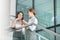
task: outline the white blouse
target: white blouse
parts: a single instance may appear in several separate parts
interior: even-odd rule
[[[21,24],[17,22],[16,24],[16,28],[18,29],[22,27],[22,25]],[[25,32],[25,28],[23,28],[19,30],[16,30],[17,31],[22,31],[24,33]]]
[[[20,23],[16,23],[16,27],[17,29],[21,27],[22,25]]]
[[[36,17],[32,17],[34,18],[30,18],[28,22],[29,23],[33,23],[38,24],[38,21]],[[30,26],[27,28],[30,29],[32,31],[36,30],[36,26],[34,25]]]

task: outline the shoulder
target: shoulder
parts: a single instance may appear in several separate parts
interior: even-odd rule
[[[35,17],[34,16],[33,21],[37,21],[39,20]]]
[[[38,20],[35,16],[35,18],[33,18],[33,22],[37,24],[38,24]]]

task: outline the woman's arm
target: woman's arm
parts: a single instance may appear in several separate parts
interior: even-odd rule
[[[24,20],[23,21],[23,25],[21,26],[26,27],[28,23]]]
[[[12,23],[12,27],[15,28],[16,28],[16,23],[18,19],[19,21],[19,18],[16,18]]]
[[[15,28],[16,22],[16,20],[12,22],[12,28]]]
[[[25,25],[29,24],[24,20],[23,19],[23,24]]]

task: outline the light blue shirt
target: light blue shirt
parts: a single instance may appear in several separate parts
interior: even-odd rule
[[[28,22],[28,24],[33,23],[38,24],[38,21],[36,17],[32,17],[34,18],[30,18]],[[32,25],[27,28],[30,29],[32,31],[36,30],[36,26],[34,25]]]

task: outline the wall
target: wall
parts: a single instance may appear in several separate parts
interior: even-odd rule
[[[9,20],[10,8],[10,0],[0,0],[0,40],[9,40],[10,39],[9,35],[9,31],[8,33],[7,29],[9,26],[9,22],[10,18]]]

